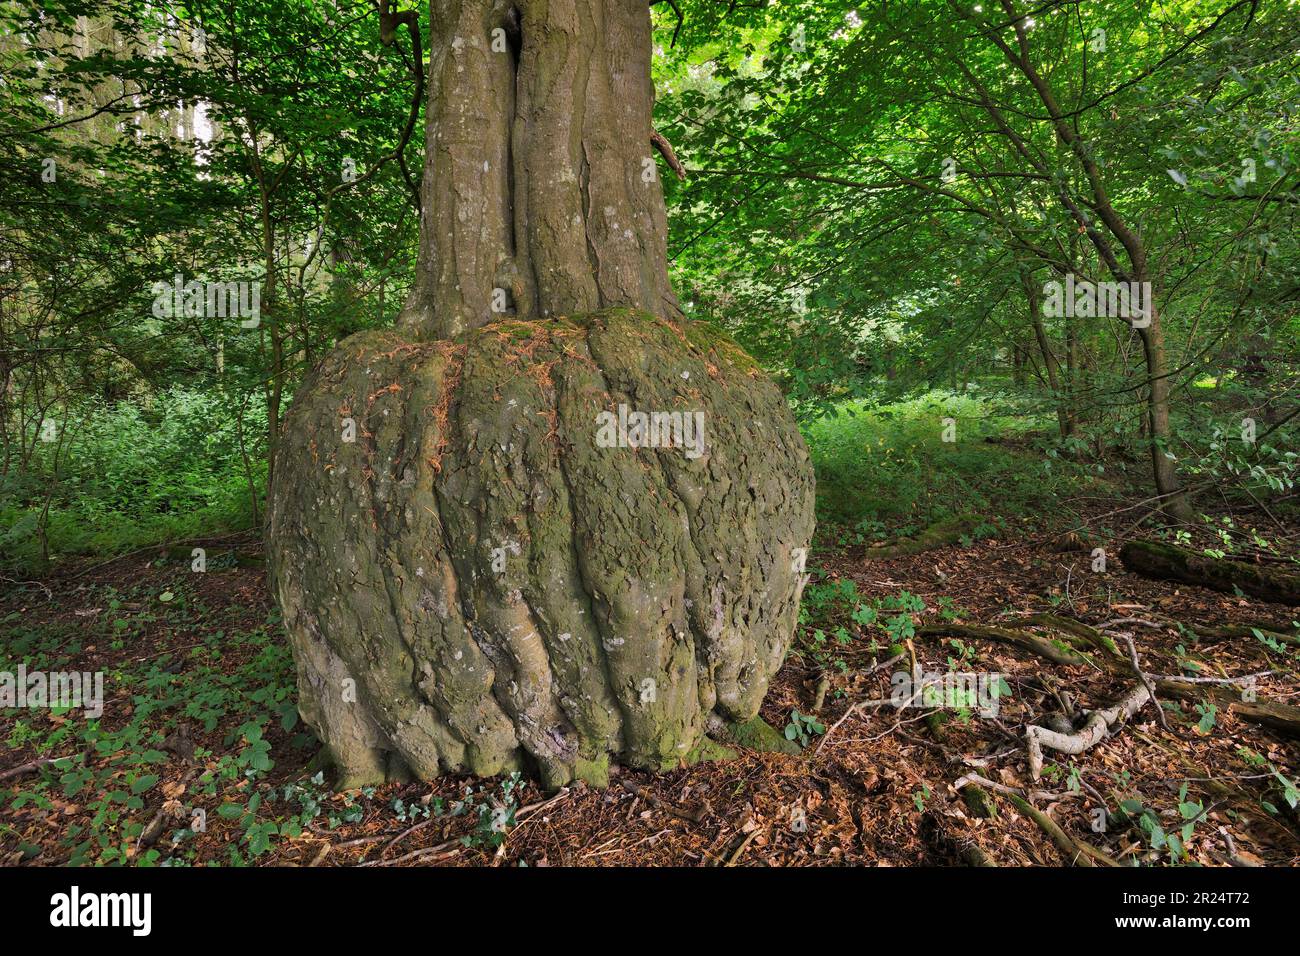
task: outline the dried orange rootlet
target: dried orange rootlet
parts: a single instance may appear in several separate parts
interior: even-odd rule
[[[679,766],[724,750],[713,741],[730,724],[753,719],[792,639],[813,523],[813,475],[804,442],[779,391],[742,351],[716,331],[624,308],[578,317],[492,323],[452,339],[419,342],[396,331],[361,332],[336,348],[296,394],[275,463],[269,538],[272,575],[297,664],[301,714],[325,743],[344,785],[464,771],[487,775],[523,768],[550,785],[606,779],[610,760],[644,769]]]

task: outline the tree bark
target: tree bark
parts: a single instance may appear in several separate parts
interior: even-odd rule
[[[344,786],[452,772],[533,771],[548,786],[608,780],[610,761],[657,770],[728,753],[705,735],[714,725],[752,721],[793,637],[813,521],[813,474],[801,434],[778,389],[742,351],[718,332],[684,320],[667,278],[666,219],[651,134],[650,19],[644,0],[432,0],[420,250],[414,284],[396,329],[362,331],[337,345],[298,389],[282,435],[269,516],[271,573],[298,668],[299,711],[324,744]]]
[[[1036,341],[1043,357],[1045,369],[1058,421],[1058,428],[1061,439],[1068,439],[1073,431],[1073,423],[1061,379],[1060,365],[1049,340],[1042,318],[1041,300],[1039,290],[1035,284],[1032,274],[1026,273],[1024,279],[1030,318]]]
[[[651,31],[648,6],[624,0],[433,0],[420,252],[416,280],[399,323],[423,339],[451,338],[508,315],[531,319],[585,313],[612,306],[631,306],[669,318],[680,314],[667,279],[666,219],[658,168],[650,142],[653,89],[650,77]]]

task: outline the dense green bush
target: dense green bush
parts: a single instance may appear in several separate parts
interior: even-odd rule
[[[249,526],[252,520],[254,492],[260,501],[265,480],[265,406],[251,401],[243,416],[242,432],[249,463],[247,469],[240,446],[240,398],[217,389],[203,390],[174,387],[141,400],[86,404],[71,411],[63,441],[37,442],[32,466],[24,476],[14,472],[0,480],[0,562],[12,567],[73,554],[108,555],[155,542]]]
[[[869,530],[879,524],[915,521],[917,527],[959,513],[1013,513],[1037,510],[1047,497],[1067,489],[1076,490],[1089,478],[1082,466],[1061,457],[1048,437],[1051,424],[1047,418],[1020,415],[1004,401],[933,390],[912,400],[881,406],[855,402],[839,405],[836,414],[811,423],[804,428],[817,474],[819,522],[841,525],[861,525]]]

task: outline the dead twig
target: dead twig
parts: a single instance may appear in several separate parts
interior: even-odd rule
[[[411,860],[426,860],[434,857],[455,855],[462,849],[463,837],[455,837],[430,847],[418,849],[391,860],[378,859],[360,863],[361,867],[379,866],[383,867],[392,866]],[[521,822],[532,815],[565,799],[573,792],[567,786],[550,798],[530,804],[516,812],[516,822]],[[398,839],[429,821],[422,822],[398,835]],[[373,839],[382,839],[387,835],[382,835]]]
[[[725,862],[723,867],[731,867],[736,865],[743,854],[758,835],[765,830],[757,827],[749,833]]]
[[[669,167],[675,174],[678,180],[686,180],[686,170],[671,145],[666,138],[652,127],[650,138],[651,143],[660,153]]]
[[[54,758],[39,758],[20,765],[0,773],[0,781],[28,774],[39,770],[44,767],[61,761],[75,758],[78,754],[72,754]]]
[[[633,795],[644,799],[655,808],[697,825],[702,822],[704,814],[698,810],[693,812],[680,809],[661,799],[656,795],[636,784],[626,780],[620,780],[621,786],[628,792]]]
[[[1158,720],[1162,728],[1168,732],[1169,728],[1166,718],[1157,698],[1154,685],[1150,678],[1142,671],[1132,636],[1127,633],[1120,633],[1120,637],[1124,640],[1129,650],[1130,662],[1135,674],[1146,689],[1155,708]]]

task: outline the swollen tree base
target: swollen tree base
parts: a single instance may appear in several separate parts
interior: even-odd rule
[[[287,421],[270,504],[271,572],[297,664],[300,712],[323,742],[344,786],[467,771],[485,776],[520,769],[555,787],[577,779],[603,784],[611,763],[658,770],[729,754],[706,735],[711,727],[752,720],[790,645],[804,578],[803,559],[812,533],[813,476],[803,441],[779,391],[741,350],[715,332],[625,308],[576,317],[493,323],[451,341],[426,341],[395,331],[364,332],[343,342],[300,388]],[[637,412],[658,416],[654,431],[638,430]]]

